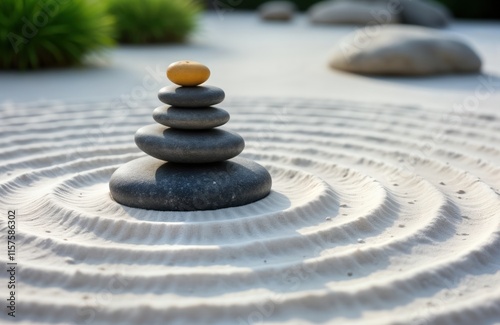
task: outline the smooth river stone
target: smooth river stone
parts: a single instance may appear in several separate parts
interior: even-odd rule
[[[336,69],[360,74],[377,75],[419,76],[458,73],[480,73],[482,64],[480,57],[467,43],[446,33],[439,32],[429,28],[405,25],[399,26],[380,26],[377,33],[366,37],[363,46],[359,47],[359,34],[355,33],[341,44],[334,53],[330,61],[330,66]]]
[[[215,105],[220,103],[225,99],[225,94],[223,90],[217,87],[211,86],[182,87],[180,86],[168,86],[160,89],[158,96],[161,102],[165,103],[165,104],[177,107],[186,107],[197,108]]]
[[[399,16],[390,10],[386,1],[378,0],[363,1],[361,0],[328,0],[319,2],[311,6],[308,10],[308,14],[310,21],[314,24],[346,24],[367,25],[371,25],[375,23],[390,24],[394,24],[399,22]],[[383,14],[384,12],[383,19],[378,19],[382,12]]]
[[[245,205],[266,197],[270,192],[272,184],[271,176],[264,167],[252,161],[241,158],[236,158],[221,162],[201,165],[195,164],[177,164],[163,161],[150,157],[144,157],[132,161],[122,166],[114,172],[109,183],[111,194],[115,201],[126,206],[150,210],[173,211],[188,211],[211,210]]]
[[[155,121],[163,125],[179,129],[209,129],[223,125],[229,121],[230,117],[229,113],[225,110],[213,107],[195,108],[183,108],[164,106],[160,106],[155,109],[153,113],[153,117]]]
[[[450,12],[447,7],[435,1],[419,0],[406,0],[402,2],[402,9],[401,14],[402,22],[406,24],[411,24],[429,27],[437,27],[435,28],[446,27],[450,23],[452,14]]]
[[[172,63],[167,69],[167,78],[174,83],[181,86],[196,86],[201,84],[208,80],[210,74],[210,70],[204,65],[198,62],[185,60]]]
[[[199,130],[182,130],[170,128],[157,124],[153,124],[140,128],[135,135],[135,142],[140,149],[149,155],[162,160],[177,163],[208,163],[226,160],[234,157],[240,154],[243,150],[245,146],[244,139],[236,133],[219,129]]]
[[[258,9],[261,19],[265,20],[274,21],[287,21],[292,19],[295,11],[296,7],[294,3],[290,1],[267,1],[258,7]]]

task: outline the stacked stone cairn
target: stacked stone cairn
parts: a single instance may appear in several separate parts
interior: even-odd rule
[[[250,160],[237,157],[244,149],[245,143],[242,137],[236,133],[216,128],[229,122],[230,116],[227,111],[212,106],[222,102],[226,96],[223,90],[213,86],[199,86],[210,77],[210,70],[202,64],[192,61],[181,61],[171,64],[167,70],[167,76],[175,85],[162,88],[158,95],[160,101],[166,104],[155,109],[152,116],[157,123],[142,127],[135,134],[136,145],[149,156],[136,159],[118,168],[111,177],[110,184],[111,195],[115,201],[126,206],[150,210],[173,211],[188,211],[211,210],[239,206],[251,203],[266,197],[270,192],[272,184],[271,176],[265,168]]]

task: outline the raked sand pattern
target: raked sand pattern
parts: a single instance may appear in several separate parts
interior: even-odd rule
[[[439,110],[422,107],[378,106],[358,103],[301,100],[231,99],[223,104],[233,117],[226,127],[243,135],[248,145],[242,155],[263,164],[273,176],[273,191],[267,198],[246,206],[206,212],[164,212],[140,210],[119,205],[109,197],[108,180],[115,169],[126,162],[144,155],[134,144],[133,135],[139,127],[152,122],[151,113],[157,101],[141,103],[140,108],[128,109],[112,103],[3,105],[0,123],[0,201],[3,215],[0,222],[2,243],[6,242],[7,209],[16,209],[18,229],[17,249],[19,268],[16,324],[294,324],[499,324],[500,318],[500,114],[448,116]],[[7,272],[0,272],[0,283],[7,283]],[[6,251],[0,255],[1,265],[6,264]],[[11,322],[3,311],[0,323]]]

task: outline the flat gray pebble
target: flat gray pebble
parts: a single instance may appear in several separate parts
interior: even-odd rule
[[[186,108],[170,107],[165,105],[156,108],[153,113],[153,117],[155,121],[163,125],[179,129],[209,129],[223,125],[229,121],[230,116],[228,112],[222,109],[213,107],[195,108]]]
[[[177,107],[189,107],[194,108],[207,107],[221,103],[225,99],[225,94],[223,90],[214,86],[200,86],[192,87],[172,86],[168,86],[160,89],[158,96],[161,102],[165,103],[165,104]]]
[[[208,163],[221,161],[233,158],[241,153],[245,146],[244,139],[236,133],[219,129],[199,130],[182,130],[170,128],[157,124],[153,124],[140,128],[135,135],[135,141],[138,147],[147,154],[156,158],[166,161],[178,163]]]
[[[129,162],[116,170],[112,176],[109,184],[112,197],[119,203],[131,207],[151,210],[170,211],[188,211],[211,210],[239,206],[251,203],[266,197],[270,192],[272,184],[271,176],[264,167],[250,160],[238,158],[216,163],[199,165],[195,164],[177,164],[160,160],[150,157],[144,157]]]

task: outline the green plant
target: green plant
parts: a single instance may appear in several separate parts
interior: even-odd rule
[[[202,7],[199,2],[190,0],[108,0],[109,11],[115,18],[117,22],[118,34],[119,41],[125,43],[155,43],[178,42],[183,41],[196,27],[198,13],[201,11]]]
[[[100,50],[113,44],[113,35],[114,25],[113,18],[106,13],[106,9],[99,1],[85,0],[0,0],[0,69],[31,69],[66,66],[80,63],[86,54]]]

